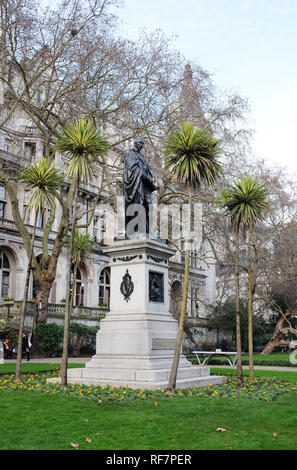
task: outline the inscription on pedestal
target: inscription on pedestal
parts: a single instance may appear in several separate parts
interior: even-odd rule
[[[176,342],[174,339],[154,338],[152,340],[152,349],[154,350],[159,349],[164,350],[175,349]]]

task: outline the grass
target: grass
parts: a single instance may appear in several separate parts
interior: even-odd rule
[[[32,392],[3,392],[0,396],[1,415],[4,422],[14,424],[6,427],[6,431],[0,435],[0,448],[10,450],[52,450],[73,449],[72,445],[78,445],[78,450],[140,450],[157,450],[161,449],[176,450],[190,449],[211,450],[228,449],[249,450],[254,449],[272,450],[296,448],[296,396],[293,392],[283,395],[276,403],[268,403],[261,401],[254,401],[252,407],[247,400],[239,399],[235,401],[230,398],[216,399],[188,399],[184,397],[161,398],[156,406],[153,400],[119,403],[104,402],[100,404],[90,401],[79,400],[61,395],[45,395]],[[217,431],[218,427],[226,431]]]
[[[56,371],[60,370],[60,364],[54,363],[41,363],[21,362],[21,373],[36,373],[46,371]],[[15,373],[16,367],[16,363],[5,363],[0,365],[0,374],[11,374]],[[85,364],[81,363],[68,363],[68,368],[86,367]]]
[[[212,368],[211,373],[229,374],[228,384],[181,391],[175,396],[167,396],[165,390],[149,391],[124,388],[71,385],[65,393],[58,384],[45,384],[46,377],[58,374],[58,364],[33,364],[23,364],[32,371],[24,374],[22,384],[14,384],[12,373],[0,376],[0,399],[1,421],[9,424],[4,433],[0,433],[0,449],[13,450],[74,450],[140,450],[220,450],[224,449],[249,450],[261,449],[265,450],[296,449],[296,418],[297,407],[296,394],[297,372],[256,371],[257,382],[252,383],[245,377],[245,389],[237,393],[235,385],[236,379],[234,370]],[[32,373],[37,365],[39,369],[37,374]],[[249,371],[243,371],[246,377]]]
[[[284,381],[296,383],[297,381],[297,371],[291,371],[259,370],[254,370],[255,377],[270,378],[277,378]],[[236,369],[228,369],[211,367],[210,370],[212,375],[224,375],[228,376],[229,375],[236,376],[237,372]],[[243,376],[248,378],[249,374],[249,370],[243,369]]]
[[[284,360],[285,361],[289,361],[289,358],[290,354],[288,353],[276,353],[267,355],[263,355],[254,353],[253,356],[254,360],[274,361]],[[248,354],[243,354],[242,357],[243,358],[248,360],[249,358]]]

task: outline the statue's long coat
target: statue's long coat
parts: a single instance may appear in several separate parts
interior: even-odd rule
[[[142,204],[146,206],[152,202],[151,192],[155,189],[152,175],[150,167],[148,163],[141,153],[132,149],[125,154],[124,165],[123,179],[125,191],[125,198],[126,204]]]

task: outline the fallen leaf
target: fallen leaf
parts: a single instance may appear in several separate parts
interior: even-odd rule
[[[92,441],[93,440],[87,437],[86,440],[86,442],[91,443]]]
[[[226,432],[226,429],[222,428],[217,428],[216,431],[225,432]]]
[[[78,448],[79,446],[79,444],[74,443],[70,443],[70,445],[74,448]]]
[[[171,441],[174,442],[175,442],[175,438],[172,438]]]

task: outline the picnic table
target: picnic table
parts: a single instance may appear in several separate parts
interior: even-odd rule
[[[222,356],[226,358],[231,366],[235,366],[236,365],[237,357],[237,352],[227,351],[215,350],[217,351],[191,351],[196,355],[199,365],[204,366],[202,365],[206,364],[209,359],[214,356]],[[234,356],[234,359],[232,359],[232,356]]]

